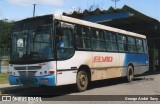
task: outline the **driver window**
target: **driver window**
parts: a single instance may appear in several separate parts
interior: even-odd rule
[[[71,24],[66,23],[62,22],[58,22],[60,23],[57,25],[56,32],[56,40],[57,54],[57,58],[60,59],[66,59],[72,56],[74,52],[73,43],[73,25]]]

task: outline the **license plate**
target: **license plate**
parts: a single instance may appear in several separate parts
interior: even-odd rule
[[[48,79],[47,78],[43,78],[39,80],[42,82],[48,82]]]

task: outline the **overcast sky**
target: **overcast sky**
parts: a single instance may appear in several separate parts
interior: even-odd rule
[[[23,19],[28,17],[32,17],[33,13],[33,4],[36,4],[36,16],[48,14],[52,14],[54,13],[58,14],[63,12],[67,12],[67,13],[72,11],[76,8],[81,8],[81,10],[87,9],[92,5],[98,6],[101,9],[107,9],[111,6],[115,7],[114,6],[114,2],[111,0],[0,0],[0,19],[17,20]],[[117,2],[117,8],[120,8],[124,6],[125,5],[127,5],[141,12],[142,13],[147,15],[153,18],[160,20],[160,0],[119,0],[121,1]]]

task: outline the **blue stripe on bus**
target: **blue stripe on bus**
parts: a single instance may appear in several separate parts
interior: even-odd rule
[[[45,76],[39,76],[29,77],[25,76],[27,77],[21,76],[9,76],[9,79],[8,77],[10,85],[18,85],[23,84],[26,85],[24,84],[28,85],[26,84],[30,85],[28,84],[33,85],[31,84],[38,85],[42,85],[51,86],[55,86],[56,84],[55,75],[49,75]],[[48,81],[42,82],[41,79],[48,79]]]
[[[145,65],[148,63],[146,63],[148,60],[148,55],[146,54],[134,54],[126,53],[125,56],[124,62],[124,66],[128,66],[129,63],[141,65]]]

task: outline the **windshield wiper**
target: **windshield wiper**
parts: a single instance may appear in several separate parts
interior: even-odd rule
[[[29,54],[29,58],[34,59],[34,58],[39,59],[47,59],[47,57],[42,53],[36,52],[32,52]]]

